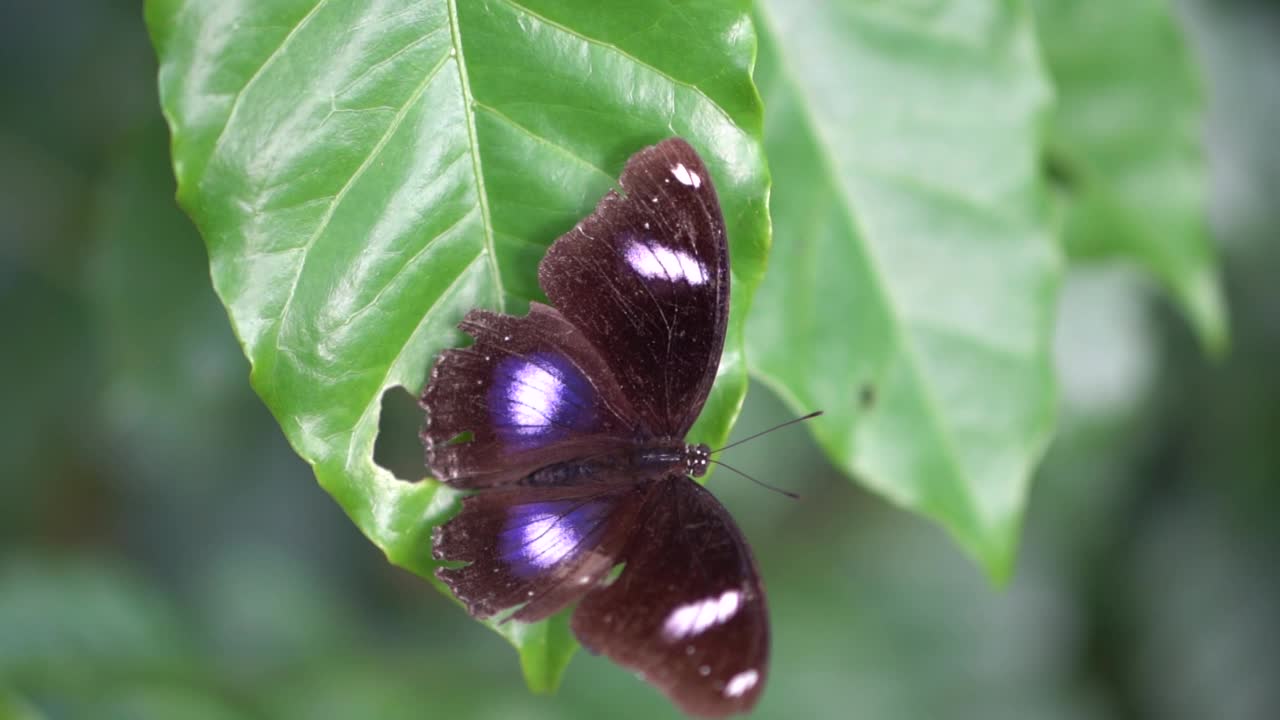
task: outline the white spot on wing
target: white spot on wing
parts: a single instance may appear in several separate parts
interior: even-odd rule
[[[663,635],[670,640],[696,636],[717,625],[725,623],[733,617],[739,609],[741,601],[741,593],[737,590],[728,590],[719,595],[679,606],[668,615],[663,628]]]
[[[629,265],[643,277],[666,279],[673,282],[682,281],[694,285],[705,284],[709,277],[706,267],[689,253],[659,245],[632,241],[627,247],[625,257]]]
[[[742,695],[747,692],[755,686],[759,680],[759,676],[756,670],[752,669],[737,674],[728,682],[725,688],[724,693],[726,697],[737,697]]]
[[[691,186],[696,189],[700,187],[701,183],[701,178],[697,173],[690,170],[681,163],[679,163],[672,168],[672,175],[681,183],[687,186]]]

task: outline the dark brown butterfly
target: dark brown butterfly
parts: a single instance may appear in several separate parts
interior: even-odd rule
[[[711,390],[722,351],[729,307],[729,262],[724,222],[712,181],[697,154],[684,140],[673,138],[632,155],[619,181],[625,195],[610,191],[592,213],[550,247],[539,268],[540,284],[554,307],[534,303],[524,318],[473,309],[460,325],[475,344],[441,353],[420,403],[429,416],[423,434],[428,467],[451,487],[480,491],[463,499],[461,512],[434,534],[434,557],[469,564],[436,573],[479,619],[514,609],[510,619],[538,621],[578,600],[571,627],[583,646],[635,671],[691,715],[718,717],[752,709],[764,685],[769,653],[769,627],[763,588],[747,543],[720,502],[691,478],[705,474],[710,450],[683,441]]]

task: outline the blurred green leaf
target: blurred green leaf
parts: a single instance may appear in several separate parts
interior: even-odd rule
[[[98,184],[90,231],[94,241],[86,273],[86,293],[101,333],[106,377],[101,384],[104,420],[113,446],[137,449],[126,456],[146,464],[120,474],[125,482],[189,494],[202,483],[226,489],[226,448],[246,448],[266,426],[254,421],[257,400],[243,384],[244,362],[226,325],[225,314],[208,284],[208,266],[194,226],[172,202],[174,187],[161,119],[157,117],[117,147]],[[180,486],[173,483],[173,467],[193,466]]]
[[[41,720],[43,716],[16,694],[10,693],[0,686],[0,720]]]
[[[192,688],[142,684],[136,687],[117,688],[87,702],[77,715],[86,718],[99,718],[103,720],[248,720],[254,716],[235,709],[209,691]]]
[[[1050,102],[1028,14],[1019,3],[973,3],[949,10],[894,4],[778,0],[761,3],[761,56],[756,79],[766,100],[766,145],[776,181],[772,209],[778,243],[749,323],[751,368],[798,412],[822,408],[828,412],[812,426],[822,446],[840,467],[889,499],[942,523],[997,579],[1009,575],[1030,475],[1050,436],[1054,414],[1054,389],[1050,355],[1054,301],[1062,265],[1050,235],[1038,161],[1040,130]]]
[[[36,554],[11,554],[0,559],[0,641],[0,678],[15,680],[25,687],[58,691],[109,686],[116,679],[127,677],[179,677],[191,672],[191,646],[180,628],[177,614],[165,598],[110,560],[99,557],[66,557],[44,553]]]
[[[207,655],[217,663],[221,675],[250,687],[268,685],[270,679],[326,662],[354,645],[362,626],[360,615],[345,605],[333,579],[316,574],[294,556],[282,550],[261,545],[229,543],[220,549],[199,579],[194,593]]]
[[[78,472],[74,458],[67,450],[85,441],[81,428],[85,387],[93,387],[102,382],[100,348],[82,296],[29,267],[0,265],[0,304],[15,311],[6,313],[5,335],[22,341],[22,352],[0,352],[0,376],[16,379],[5,384],[6,400],[0,412],[0,477],[6,479],[0,483],[0,544],[22,538],[65,509],[57,505],[59,481]]]
[[[431,579],[430,531],[453,510],[454,495],[433,482],[404,483],[372,461],[381,397],[391,386],[419,390],[433,355],[461,340],[453,325],[476,305],[518,312],[538,296],[536,265],[547,245],[595,206],[633,151],[671,135],[685,136],[703,153],[718,185],[732,243],[734,290],[730,332],[718,382],[694,435],[713,444],[725,439],[746,389],[741,326],[768,247],[767,179],[759,140],[761,107],[749,77],[755,41],[745,2],[702,2],[678,8],[653,0],[601,14],[593,2],[563,0],[355,4],[299,1],[152,0],[146,17],[160,60],[161,102],[170,124],[179,200],[195,221],[208,246],[214,283],[252,365],[252,383],[322,485],[391,561]],[[554,638],[510,623],[499,628],[519,649],[532,688],[551,688],[575,647],[561,624]]]
[[[1041,43],[1058,95],[1048,138],[1047,163],[1068,203],[1064,237],[1070,255],[1083,258],[1125,258],[1139,263],[1169,290],[1208,349],[1216,353],[1224,351],[1228,342],[1227,320],[1216,259],[1207,234],[1205,161],[1203,147],[1203,100],[1192,58],[1166,0],[1137,0],[1121,3],[1084,3],[1071,0],[1035,0],[1033,4]]]
[[[438,653],[419,653],[403,656],[374,656],[350,662],[331,663],[318,671],[289,677],[271,689],[262,715],[281,720],[345,720],[351,718],[376,718],[380,720],[419,720],[423,718],[518,718],[522,720],[536,720],[566,717],[562,698],[533,699],[488,666],[478,664],[466,656],[465,648],[454,648],[459,651],[447,659]]]

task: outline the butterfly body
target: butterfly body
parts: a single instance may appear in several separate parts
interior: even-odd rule
[[[694,445],[671,441],[643,442],[631,449],[615,451],[593,458],[556,464],[538,470],[518,481],[518,486],[543,487],[595,482],[622,475],[636,479],[660,479],[668,476],[686,474],[696,478],[705,475],[709,462],[710,448],[704,444]]]
[[[722,352],[729,305],[728,247],[717,197],[702,161],[686,142],[672,138],[633,155],[621,176],[622,191],[606,194],[593,213],[549,247],[538,278],[552,305],[533,303],[523,318],[473,309],[459,326],[475,343],[441,353],[422,396],[427,465],[443,483],[475,492],[463,499],[461,512],[435,532],[433,554],[438,560],[466,564],[436,572],[473,615],[534,622],[573,604],[572,630],[585,647],[635,671],[691,714],[714,718],[751,709],[763,687],[770,643],[762,582],[744,537],[715,497],[692,479],[706,474],[711,450],[684,440],[710,392]]]

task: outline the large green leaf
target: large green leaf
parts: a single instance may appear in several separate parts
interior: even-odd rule
[[[1029,477],[1051,434],[1055,397],[1049,349],[1054,302],[1062,264],[1050,233],[1038,159],[1040,131],[1051,98],[1038,59],[1030,16],[1018,2],[976,2],[939,7],[916,4],[771,0],[761,3],[759,85],[766,101],[766,144],[776,185],[771,208],[779,241],[748,325],[751,368],[797,411],[824,408],[828,414],[813,424],[819,441],[840,467],[876,491],[945,525],[998,578],[1009,574]]]
[[[327,0],[151,0],[146,17],[160,60],[161,101],[170,124],[179,198],[207,242],[214,284],[252,365],[252,383],[319,481],[391,561],[431,579],[430,531],[454,509],[456,497],[433,481],[406,482],[376,465],[372,458],[383,392],[398,385],[417,393],[435,353],[462,341],[453,327],[468,308],[483,306],[519,313],[537,296],[536,265],[547,245],[581,218],[612,185],[630,153],[670,135],[686,136],[703,154],[720,190],[732,244],[734,292],[730,334],[715,391],[693,434],[708,443],[725,439],[746,388],[741,327],[768,248],[767,180],[760,143],[760,103],[749,76],[756,45],[746,2],[703,2],[675,7],[658,0],[633,2],[608,14],[586,0],[331,2]],[[527,678],[534,689],[552,689],[575,647],[562,618],[532,627],[509,624],[498,627],[520,650]]]
[[[1220,353],[1229,341],[1226,314],[1214,253],[1206,231],[1206,184],[1202,137],[1203,99],[1188,47],[1176,26],[1168,0],[1130,0],[1119,3],[1095,3],[1066,0],[1035,0],[1034,9],[1040,38],[1058,97],[1049,135],[1048,162],[1066,198],[1065,242],[1073,258],[1119,257],[1134,260],[1154,275],[1172,294],[1208,349]]]

